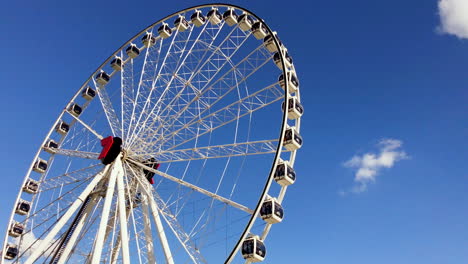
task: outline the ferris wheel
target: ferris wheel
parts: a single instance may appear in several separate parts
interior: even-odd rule
[[[84,83],[66,105],[49,131],[32,161],[12,209],[1,252],[0,263],[223,263],[259,262],[265,260],[267,249],[265,240],[272,226],[281,222],[285,213],[282,204],[288,186],[295,182],[294,162],[297,150],[301,147],[300,124],[303,108],[300,102],[299,84],[292,59],[283,43],[260,17],[241,7],[223,4],[192,7],[170,15],[144,29],[115,51]]]

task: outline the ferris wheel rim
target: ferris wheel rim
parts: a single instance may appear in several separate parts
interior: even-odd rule
[[[121,51],[146,31],[165,21],[178,15],[195,9],[219,6],[237,9],[247,13],[263,23],[270,35],[274,34],[268,24],[256,14],[245,8],[236,5],[219,3],[211,3],[191,7],[180,10],[153,23],[132,37],[114,52],[93,72],[67,104],[67,106],[71,104],[79,96],[81,91],[92,81],[94,76],[98,73]],[[226,260],[225,263],[230,263],[239,250],[242,242],[246,238],[258,216],[262,203],[267,196],[273,179],[275,168],[279,160],[283,144],[283,140],[287,125],[287,110],[283,112],[281,129],[275,155],[271,167],[270,172],[260,197],[248,223],[242,234]],[[21,186],[24,186],[31,174],[34,163],[40,155],[44,145],[50,137],[56,126],[67,112],[66,108],[61,112],[49,131],[46,136],[35,155],[31,163]],[[288,89],[289,82],[285,82],[284,96],[286,109],[288,109],[289,94]],[[281,56],[282,71],[285,77],[287,73],[287,68],[283,56]],[[10,225],[15,215],[14,207],[7,224]],[[279,51],[281,46],[277,38],[278,37],[274,37],[274,42]],[[5,247],[8,240],[8,228],[7,228],[3,245]],[[293,164],[296,154],[296,150],[291,153],[291,161]],[[14,205],[17,204],[21,197],[21,187]],[[296,127],[299,132],[300,126],[300,116],[296,122]],[[4,247],[2,251],[0,263],[4,263]],[[299,89],[295,92],[297,97],[300,98]],[[268,235],[269,229],[268,230],[264,236]]]

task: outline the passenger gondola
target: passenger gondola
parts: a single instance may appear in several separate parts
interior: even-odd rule
[[[291,120],[297,119],[303,115],[304,109],[302,105],[297,98],[297,97],[293,96],[295,97],[290,97],[288,100],[288,118]],[[283,102],[282,105],[282,109],[284,112],[285,108],[285,102]]]
[[[116,57],[112,60],[110,64],[112,68],[116,71],[121,71],[122,69],[122,60],[121,58],[117,56],[118,57]]]
[[[74,103],[70,105],[68,109],[69,113],[76,117],[78,117],[82,112],[82,108],[78,105],[75,103]]]
[[[218,10],[217,8],[212,8],[207,14],[208,19],[211,23],[213,25],[219,24],[222,20],[222,18],[223,18],[221,14]]]
[[[88,86],[84,89],[83,89],[82,93],[82,97],[87,100],[91,100],[95,97],[96,93],[92,88]]]
[[[40,173],[44,173],[47,169],[48,165],[46,161],[40,158],[38,158],[34,164],[33,167],[33,171]]]
[[[8,260],[12,260],[16,258],[19,252],[17,245],[11,244],[9,242],[6,246],[4,256],[4,258]]]
[[[276,52],[273,57],[273,59],[278,68],[281,70],[283,69],[281,60],[281,56],[280,52]],[[286,50],[282,51],[285,53],[285,63],[287,68],[289,68],[292,66],[293,62],[292,57],[291,58]]]
[[[252,31],[254,36],[259,40],[264,39],[268,34],[269,33],[267,28],[266,27],[262,22],[258,21],[254,23],[251,28]]]
[[[246,31],[251,29],[253,23],[254,23],[253,19],[247,14],[245,13],[241,15],[240,15],[238,19],[239,27],[241,30]]]
[[[229,26],[233,26],[233,25],[237,24],[238,20],[238,16],[235,11],[234,9],[230,8],[223,14],[223,18]]]
[[[49,140],[49,142],[48,140],[44,146],[44,151],[45,151],[51,154],[55,154],[58,147],[58,143],[57,143],[53,140]]]
[[[175,21],[174,23],[176,28],[178,31],[183,32],[189,28],[189,24],[187,20],[183,16],[179,16]]]
[[[105,72],[101,70],[101,72],[96,75],[96,80],[98,83],[98,84],[102,85],[106,85],[110,80],[110,76]]]
[[[156,43],[156,39],[152,34],[151,32],[146,32],[146,33],[142,38],[141,40],[143,44],[147,47],[149,47],[155,44]]]
[[[16,207],[16,211],[15,212],[20,215],[24,215],[28,214],[31,208],[31,204],[28,202],[20,199]]]
[[[13,237],[17,237],[21,236],[24,232],[24,225],[21,224],[17,222],[13,222],[10,226],[9,231],[9,235]]]
[[[171,36],[172,32],[172,30],[169,26],[168,24],[163,22],[161,26],[158,28],[158,32],[161,37],[161,38],[165,39]]]
[[[56,125],[55,130],[56,132],[62,135],[66,135],[69,131],[70,127],[68,124],[63,121],[61,121]]]
[[[287,72],[288,80],[288,87],[289,85],[288,91],[289,93],[293,93],[297,91],[299,87],[299,82],[294,72],[290,71]],[[280,85],[283,89],[284,91],[286,88],[286,84],[284,78],[284,74],[281,74],[278,80]]]
[[[267,222],[267,223],[272,224],[278,223],[282,221],[284,216],[284,211],[282,207],[277,201],[275,198],[270,198],[265,201],[264,201],[260,210],[260,214],[262,219]]]
[[[30,179],[28,179],[28,180],[23,187],[23,191],[30,194],[36,194],[38,191],[39,187],[39,183],[37,181]]]
[[[280,46],[281,49],[282,47],[282,43],[277,36],[277,33],[275,32],[273,32],[273,34],[271,34],[265,37],[263,41],[266,48],[271,52],[278,52],[278,49],[276,45],[275,46],[274,38],[275,36],[277,39],[278,43]],[[274,37],[272,36],[274,35]]]
[[[156,159],[152,157],[152,158],[149,159],[143,162],[143,164],[156,170],[161,166],[159,165],[161,164],[157,163]],[[155,174],[154,172],[144,169],[143,168],[143,172],[147,180],[152,184],[154,184],[154,182],[153,178]]]
[[[140,51],[138,47],[134,44],[132,43],[128,48],[127,46],[126,52],[129,57],[133,59],[137,57],[140,53]]]
[[[290,185],[294,183],[296,179],[296,174],[293,168],[290,166],[288,161],[284,161],[280,160],[280,161],[276,167],[274,176],[274,180],[279,184],[282,186],[286,186]]]
[[[244,259],[251,262],[258,262],[263,261],[266,255],[266,249],[264,243],[260,239],[258,236],[248,236],[244,241],[242,245],[242,248],[241,252]]]
[[[298,149],[302,146],[303,142],[302,138],[298,132],[296,131],[295,127],[290,127],[286,129],[284,138],[283,142],[283,146],[287,149],[291,151],[297,150]]]
[[[198,27],[202,26],[205,23],[206,19],[203,15],[201,11],[199,10],[195,10],[195,11],[191,16],[191,20],[194,25]]]

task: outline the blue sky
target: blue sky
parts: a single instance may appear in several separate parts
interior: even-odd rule
[[[468,40],[439,32],[438,1],[369,0],[303,1],[276,1],[231,1],[257,13],[278,33],[292,55],[301,85],[301,96],[305,111],[302,121],[302,133],[305,142],[296,160],[297,182],[289,191],[284,203],[286,217],[282,224],[275,226],[267,241],[269,253],[267,263],[468,263],[468,193],[467,155],[468,151],[467,101],[468,95]],[[173,12],[200,3],[193,1],[142,1],[138,2],[120,1],[11,1],[0,10],[1,47],[3,62],[0,66],[0,83],[3,99],[0,109],[2,127],[0,131],[3,149],[0,154],[4,182],[0,187],[0,233],[4,233],[10,210],[30,161],[50,126],[76,89],[115,49],[149,24]],[[387,167],[379,166],[373,178],[362,192],[354,192],[356,167],[344,166],[345,161],[371,153],[380,154],[383,147],[377,144],[385,139],[399,140],[401,144],[397,151],[406,155]]]

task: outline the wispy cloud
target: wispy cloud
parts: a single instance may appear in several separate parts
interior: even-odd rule
[[[384,168],[392,168],[397,161],[408,158],[407,154],[402,149],[403,142],[396,139],[382,139],[377,145],[379,149],[378,153],[366,153],[360,156],[357,154],[343,164],[346,167],[357,170],[354,177],[355,186],[350,191],[354,193],[359,193],[365,191],[369,182],[374,182],[380,171]],[[346,194],[346,192],[341,192],[341,194]]]
[[[41,243],[43,243],[43,240],[37,238],[32,232],[29,232],[22,236],[22,241],[20,251],[22,252],[27,256],[31,256],[32,252],[36,251]],[[54,248],[53,244],[55,242],[51,242],[45,246],[46,249],[42,256],[47,257],[52,255]]]
[[[438,5],[440,20],[440,24],[437,29],[439,32],[444,33],[455,35],[459,38],[468,38],[468,0],[439,0]]]

